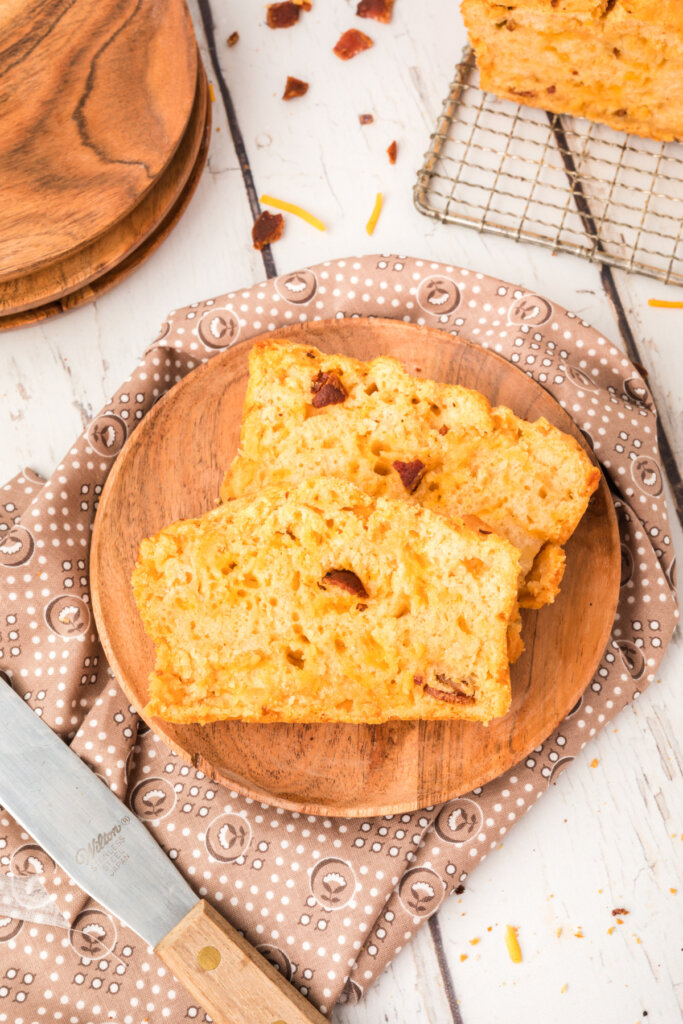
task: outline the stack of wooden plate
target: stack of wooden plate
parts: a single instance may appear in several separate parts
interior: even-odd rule
[[[3,129],[0,141],[0,330],[30,324],[89,301],[114,285],[149,255],[174,226],[191,197],[206,159],[210,128],[209,90],[184,0],[25,0],[4,0],[0,17],[0,117]]]

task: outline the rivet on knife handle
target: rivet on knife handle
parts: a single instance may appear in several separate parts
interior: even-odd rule
[[[327,1020],[303,996],[216,911],[204,901],[199,901],[192,909],[155,948],[156,953],[217,1024],[328,1024]]]

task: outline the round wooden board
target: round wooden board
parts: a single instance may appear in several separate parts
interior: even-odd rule
[[[194,137],[198,135],[198,149],[185,181],[179,194],[153,230],[119,262],[106,272],[56,299],[29,309],[0,316],[0,332],[16,328],[30,326],[48,319],[56,315],[71,311],[93,301],[118,284],[141,264],[161,243],[175,226],[184,212],[197,186],[207,158],[210,141],[211,119],[211,105],[204,71],[204,104],[201,114],[197,113],[197,122],[192,127],[193,145],[194,149]],[[3,286],[0,282],[0,295]]]
[[[5,6],[0,13],[2,86],[0,101],[3,135],[0,169],[4,200],[0,208],[0,280],[18,277],[77,250],[129,213],[168,165],[184,133],[194,101],[197,77],[197,49],[191,22],[184,0],[98,0],[30,0]]]
[[[34,271],[30,274],[0,283],[0,317],[9,316],[51,303],[82,288],[90,282],[102,277],[142,244],[160,225],[181,195],[196,163],[206,124],[208,84],[203,67],[199,63],[197,86],[194,105],[183,137],[168,166],[134,209],[109,230],[76,252]]]
[[[401,812],[445,801],[499,776],[545,739],[575,704],[590,681],[607,644],[616,609],[620,574],[620,546],[616,516],[605,479],[567,547],[567,566],[559,599],[539,612],[523,613],[526,651],[512,669],[512,707],[507,716],[488,725],[460,722],[395,722],[379,726],[222,723],[178,726],[153,718],[147,722],[175,751],[213,778],[256,799],[308,813],[341,816],[368,816]],[[93,607],[105,653],[128,698],[141,714],[147,700],[147,680],[154,663],[153,647],[143,630],[129,584],[140,541],[176,519],[198,515],[215,506],[222,477],[236,451],[248,373],[247,356],[254,339],[227,349],[191,373],[155,406],[132,435],[115,464],[103,492],[94,528],[91,564]],[[439,330],[388,320],[345,319],[281,329],[268,336],[283,337],[367,360],[382,353],[397,357],[412,374],[480,389],[493,404],[505,404],[527,420],[543,416],[587,445],[571,419],[542,387],[496,354]]]

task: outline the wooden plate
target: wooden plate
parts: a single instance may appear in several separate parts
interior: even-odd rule
[[[524,613],[525,653],[512,670],[513,701],[509,714],[486,727],[477,723],[396,722],[378,726],[221,723],[180,727],[152,717],[148,724],[180,755],[220,782],[262,801],[314,814],[361,816],[395,813],[445,801],[499,776],[545,739],[575,704],[590,681],[607,644],[616,609],[620,572],[620,545],[615,513],[604,478],[586,514],[567,547],[567,567],[559,599],[541,611]],[[236,450],[248,372],[247,359],[250,342],[243,342],[215,356],[172,389],[142,421],[118,458],[105,486],[95,523],[91,563],[93,606],[105,652],[129,700],[141,712],[147,700],[147,680],[154,663],[153,646],[144,633],[129,582],[140,540],[178,518],[199,515],[215,505],[221,479]],[[386,353],[400,359],[409,371],[444,382],[459,383],[481,390],[491,402],[510,406],[518,415],[532,420],[542,415],[587,445],[569,417],[541,386],[503,359],[482,348],[441,331],[390,320],[347,319],[298,325],[272,334],[363,359]]]
[[[166,191],[166,198],[172,198],[180,187],[180,192],[154,228],[144,236],[138,244],[110,269],[90,280],[86,273],[86,282],[54,299],[17,312],[0,315],[0,331],[33,325],[58,314],[71,311],[93,301],[119,283],[142,263],[165,239],[183,214],[197,186],[208,154],[211,125],[211,106],[205,74],[201,71],[205,85],[200,89],[203,96],[203,110],[188,128],[190,135],[187,142],[194,154],[194,163],[183,169],[187,179],[181,182],[179,173],[163,187]],[[163,204],[157,197],[150,194],[141,203],[158,209]],[[135,211],[130,216],[133,232],[146,216]],[[112,230],[121,239],[120,231],[127,231],[128,217]],[[91,250],[90,245],[73,257],[68,257],[66,262],[78,264],[82,253]],[[100,245],[109,245],[108,237],[91,245],[98,252]],[[35,277],[42,276],[46,271],[37,271]],[[171,166],[162,178],[173,172]],[[0,297],[5,286],[0,282]],[[177,155],[180,159],[184,141]]]
[[[79,249],[111,227],[134,208],[167,167],[185,131],[195,96],[197,76],[197,47],[185,0],[50,0],[15,0],[0,5],[0,66],[2,73],[0,112],[3,128],[0,168],[4,202],[0,206],[0,281],[22,276]]]
[[[50,303],[83,287],[90,282],[101,277],[124,260],[129,253],[140,247],[162,222],[181,194],[196,163],[206,124],[208,84],[203,67],[199,64],[196,96],[188,124],[180,143],[168,166],[137,206],[112,228],[76,252],[34,271],[30,274],[0,283],[0,316],[7,316]]]

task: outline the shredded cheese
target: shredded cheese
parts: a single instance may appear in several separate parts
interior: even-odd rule
[[[517,938],[516,929],[507,924],[505,932],[505,940],[509,956],[513,963],[522,963],[522,953]]]
[[[652,299],[648,299],[648,305],[652,307],[665,308],[672,308],[683,309],[683,302],[675,301]]]
[[[373,234],[379,218],[383,202],[383,195],[380,191],[377,195],[374,206],[366,227],[368,235],[372,235]]]
[[[323,233],[326,229],[325,224],[309,212],[301,207],[278,199],[269,195],[263,194],[260,198],[260,202],[265,205],[271,206],[284,212],[290,213],[300,218]]]
[[[215,95],[213,85],[212,83],[209,83],[209,89],[210,99],[212,103],[215,102]]]

